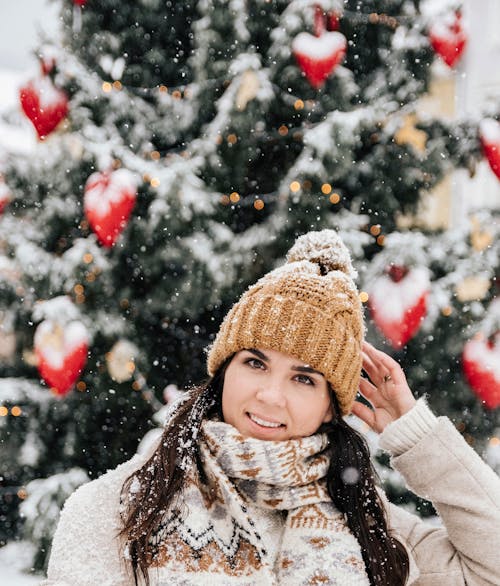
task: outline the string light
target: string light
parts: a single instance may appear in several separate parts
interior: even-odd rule
[[[83,381],[78,381],[77,385],[76,383],[76,388],[79,392],[83,392],[87,390],[86,389],[87,387],[85,382]]]
[[[359,293],[359,298],[362,303],[366,303],[368,301],[369,297],[368,293],[364,291],[363,291]]]
[[[102,89],[105,93],[109,93],[112,91],[112,87],[111,83],[107,82],[103,82],[102,85]]]
[[[282,138],[291,134],[293,139],[297,142],[302,142],[303,138],[303,131],[302,126],[290,127],[282,125],[273,131],[267,131],[265,137],[266,142],[275,142],[278,137]],[[169,149],[164,152],[152,151],[158,153],[158,155],[152,156],[152,152],[147,155],[156,160],[156,156],[158,159],[162,156],[170,156],[175,153],[175,149]],[[319,103],[312,100],[307,100],[311,110],[315,108],[317,113],[321,113],[322,109],[319,107]],[[227,136],[226,141],[230,144],[236,144],[238,138],[236,134],[232,133]],[[296,109],[302,109],[305,103],[301,100],[296,100],[292,97],[292,103]],[[223,136],[219,133],[214,136],[213,140],[215,144],[220,145],[224,140]],[[283,93],[284,102],[289,102],[291,95]],[[188,154],[184,151],[176,151],[183,156]],[[264,133],[258,130],[257,134],[260,136]]]
[[[15,417],[17,417],[21,415],[22,413],[22,409],[18,406],[16,405],[11,408],[11,414]]]
[[[373,236],[377,236],[380,234],[381,230],[381,226],[379,225],[374,225],[370,227],[370,232]]]
[[[400,24],[396,18],[383,13],[380,14],[376,13],[370,13],[368,16],[368,22],[371,24],[382,24],[394,29]],[[367,22],[364,18],[362,22]],[[354,12],[349,14],[355,14]]]
[[[240,207],[247,207],[251,206],[258,210],[264,209],[266,202],[271,202],[277,199],[278,195],[276,192],[259,196],[259,197],[254,196],[253,200],[251,196],[247,196],[243,198],[236,192],[233,192],[230,196],[223,194],[221,195],[219,200],[220,204],[225,206],[238,203]]]
[[[93,255],[90,253],[86,253],[85,255],[84,253],[83,259],[84,263],[89,264],[93,261]]]
[[[362,13],[357,11],[343,10],[341,14],[339,15],[341,19],[348,20],[355,26],[362,24],[379,25],[386,26],[394,30],[402,23],[410,23],[414,21],[414,16],[408,15],[400,15],[394,16],[383,13],[372,12],[368,13]],[[133,86],[125,86],[128,91],[143,95],[147,95],[159,92],[163,94],[169,92],[169,88],[164,84],[160,84],[152,88],[148,88]],[[181,85],[171,88],[172,96],[177,99],[182,98],[182,91],[185,97],[191,97],[192,92],[188,85]],[[102,82],[104,92],[110,92],[112,88],[121,89],[124,87],[120,81],[116,80],[112,85],[108,82]],[[212,78],[204,80],[203,84],[216,86],[221,84],[222,78]],[[295,109],[300,110],[304,108],[304,101],[294,98],[294,105]],[[222,84],[225,89],[232,81],[225,78]],[[265,0],[269,3],[273,0]]]
[[[289,192],[280,192],[276,191],[265,194],[247,194],[243,197],[236,192],[233,192],[232,198],[226,194],[219,194],[219,203],[225,206],[237,203],[241,207],[245,207],[254,206],[254,202],[257,200],[262,200],[263,204],[267,205],[274,202],[279,201],[284,202],[288,201],[289,196]],[[292,182],[289,186],[289,190],[293,193],[295,193],[301,189],[311,189],[312,185],[309,180],[305,180],[302,185],[297,181]],[[337,193],[332,193],[329,198],[329,201],[333,204],[338,204],[342,197]],[[383,236],[378,237],[383,239]]]
[[[0,417],[4,417],[8,415],[8,408],[4,406],[0,406]]]
[[[442,315],[446,317],[450,316],[452,314],[453,310],[451,306],[445,306],[441,311]]]
[[[84,287],[80,284],[76,284],[73,289],[75,293],[75,299],[76,303],[81,304],[85,302]]]
[[[377,237],[376,241],[379,246],[384,246],[385,242],[385,236],[383,235],[381,235]]]
[[[150,180],[150,185],[154,188],[155,188],[159,187],[160,183],[160,180],[157,178],[155,177]]]
[[[330,184],[326,183],[324,183],[321,187],[321,189],[322,193],[326,195],[330,194],[332,190],[332,186]]]

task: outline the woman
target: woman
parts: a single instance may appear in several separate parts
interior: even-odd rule
[[[229,585],[315,584],[356,585],[478,586],[500,584],[500,480],[468,445],[446,417],[435,418],[422,399],[415,401],[397,362],[363,341],[363,318],[349,253],[334,231],[326,230],[301,236],[287,256],[288,262],[251,286],[228,313],[208,354],[209,382],[188,393],[170,416],[160,440],[148,456],[138,456],[76,491],[65,505],[53,543],[46,586],[206,584]],[[432,526],[388,502],[376,486],[366,443],[342,418],[352,412],[380,434],[380,445],[392,455],[392,462],[416,493],[433,501],[445,527]],[[355,399],[358,389],[371,407]]]

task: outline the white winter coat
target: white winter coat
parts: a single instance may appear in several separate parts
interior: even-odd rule
[[[408,583],[417,586],[500,586],[500,479],[467,444],[447,417],[436,418],[420,399],[410,412],[387,427],[380,437],[380,446],[391,453],[393,467],[401,473],[411,490],[434,503],[444,526],[429,524],[399,507],[386,502],[390,528],[406,547],[410,556],[411,571]],[[120,527],[119,496],[124,479],[144,463],[144,456],[136,457],[78,489],[65,504],[53,543],[47,578],[41,586],[134,586],[123,551],[115,537]],[[191,584],[188,575],[170,575],[167,582],[172,585]],[[160,586],[167,583],[151,574],[151,586]],[[222,584],[214,579],[211,584]]]

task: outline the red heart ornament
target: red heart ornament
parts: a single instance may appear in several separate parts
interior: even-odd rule
[[[40,61],[41,72],[43,76],[50,74],[55,68],[57,60],[56,59],[56,51],[54,47],[50,45],[46,45],[41,47],[38,53],[39,63]]]
[[[64,396],[70,391],[80,374],[86,362],[89,341],[89,337],[85,327],[80,321],[73,321],[63,327],[49,320],[45,320],[37,328],[34,339],[35,354],[38,360],[38,370],[41,376],[55,394],[59,396]]]
[[[317,37],[306,32],[302,32],[293,39],[292,46],[292,50],[299,66],[313,87],[317,89],[323,85],[325,81],[343,59],[346,52],[347,42],[345,36],[339,32],[326,32]]]
[[[341,13],[336,11],[332,11],[327,14],[327,30],[332,31],[337,31],[340,29],[340,25]]]
[[[480,140],[484,154],[492,170],[500,180],[500,123],[493,119],[486,119],[480,122],[479,128]]]
[[[333,11],[325,12],[323,8],[319,5],[315,6],[314,21],[314,33],[316,37],[318,37],[323,34],[325,30],[332,31],[338,31],[340,27],[340,19],[342,15],[339,11]]]
[[[449,67],[453,67],[459,60],[465,48],[467,41],[467,36],[462,26],[460,13],[456,13],[447,15],[431,26],[429,33],[430,42],[434,50],[443,60]]]
[[[68,97],[63,91],[55,87],[49,77],[42,77],[42,78],[30,81],[26,85],[20,89],[20,101],[23,111],[30,120],[35,128],[40,140],[44,140],[47,135],[51,133],[68,114]]]
[[[369,307],[374,323],[395,349],[401,348],[416,334],[427,312],[427,300],[430,287],[428,272],[422,268],[409,269],[405,267],[393,267],[388,270],[389,274],[382,276],[375,280],[370,292]]]
[[[129,171],[125,169],[120,169],[110,173],[96,172],[89,177],[85,185],[84,202],[84,211],[92,229],[96,234],[100,243],[107,247],[112,247],[125,227],[135,204],[137,193],[137,181],[135,176]]]
[[[477,396],[483,401],[486,407],[490,409],[494,409],[500,406],[500,331],[492,339],[488,339],[486,336],[479,334],[465,344],[462,356],[462,365],[464,374],[468,383]]]

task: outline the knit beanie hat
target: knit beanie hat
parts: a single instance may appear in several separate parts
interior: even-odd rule
[[[331,229],[318,232],[311,232],[299,237],[287,255],[287,263],[265,275],[247,290],[228,312],[213,343],[208,352],[207,371],[211,377],[228,357],[240,350],[258,348],[275,350],[295,357],[322,373],[335,392],[343,415],[349,413],[358,390],[362,364],[361,347],[364,334],[364,327],[361,303],[353,280],[356,276],[348,250],[336,232]]]

